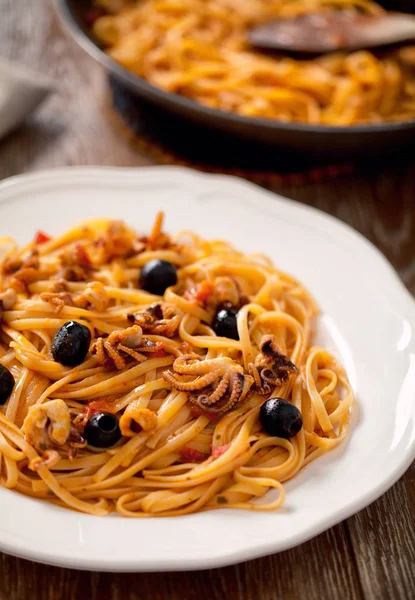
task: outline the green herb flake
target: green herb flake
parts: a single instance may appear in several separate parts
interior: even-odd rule
[[[217,499],[217,503],[220,504],[227,504],[228,502],[227,498],[222,496],[219,496]]]
[[[48,446],[44,443],[40,443],[39,445],[39,449],[43,451],[44,451],[48,450]]]
[[[220,439],[220,434],[216,434],[215,439],[218,440]]]

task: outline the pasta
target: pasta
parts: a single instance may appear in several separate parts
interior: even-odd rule
[[[149,236],[140,236],[122,222],[101,219],[84,223],[53,239],[40,231],[33,242],[20,249],[11,238],[0,239],[3,255],[1,262],[0,413],[0,483],[8,489],[96,516],[115,511],[126,517],[174,516],[223,507],[268,511],[282,506],[284,499],[283,483],[296,475],[303,467],[341,443],[348,432],[353,393],[342,365],[325,349],[313,345],[318,308],[307,290],[289,275],[276,269],[267,257],[257,254],[244,254],[222,240],[205,240],[189,230],[171,236],[162,231],[163,216],[160,212]]]
[[[161,89],[187,97],[209,107],[232,112],[248,117],[259,117],[289,122],[346,126],[367,123],[378,123],[411,120],[415,118],[415,46],[375,53],[361,50],[349,54],[339,52],[307,60],[298,60],[282,55],[274,56],[263,54],[250,48],[245,40],[248,27],[274,18],[291,17],[323,9],[342,9],[380,15],[384,9],[370,0],[139,0],[133,2],[116,0],[97,0],[96,4],[110,13],[95,20],[93,32],[112,58],[123,66]]]

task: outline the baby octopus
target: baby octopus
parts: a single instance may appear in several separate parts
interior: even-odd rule
[[[35,249],[26,259],[14,258],[9,258],[3,261],[2,267],[2,271],[5,276],[10,276],[8,283],[8,287],[13,289],[18,293],[27,293],[29,284],[41,278],[40,263],[38,253]]]
[[[279,386],[288,381],[290,375],[296,373],[298,369],[281,351],[276,342],[275,336],[271,335],[264,335],[259,346],[260,352],[257,356],[254,363],[249,365],[249,370],[254,379],[257,393],[267,395],[272,392],[272,387]]]
[[[128,315],[129,322],[139,325],[145,333],[164,336],[169,338],[173,338],[180,324],[181,318],[174,307],[166,303],[157,303],[150,306],[144,310],[137,313]]]
[[[163,374],[164,379],[175,389],[189,393],[189,399],[192,403],[205,412],[216,416],[224,413],[229,410],[237,403],[242,401],[246,396],[254,380],[250,375],[244,374],[244,368],[228,357],[202,360],[197,354],[188,354],[177,357],[173,364],[173,372],[167,370]],[[196,376],[192,381],[188,381],[188,376]]]
[[[34,446],[37,450],[42,452],[43,455],[34,459],[30,462],[29,469],[36,470],[41,466],[46,466],[51,467],[58,463],[61,457],[58,450],[67,450],[68,456],[73,454],[74,449],[85,446],[86,442],[78,433],[71,423],[71,417],[69,409],[66,403],[61,399],[55,399],[29,408],[28,413],[23,424],[23,432],[27,441]]]
[[[103,284],[97,281],[95,281],[88,284],[84,290],[80,293],[72,293],[61,288],[66,288],[66,285],[62,282],[59,284],[61,291],[53,292],[45,292],[40,294],[40,299],[56,306],[56,312],[61,311],[65,305],[68,306],[73,306],[84,309],[91,308],[99,312],[103,312],[110,304],[110,300],[107,295]]]
[[[112,363],[116,369],[121,370],[126,367],[128,358],[132,358],[138,362],[144,362],[147,358],[146,353],[160,353],[162,350],[162,344],[158,343],[154,343],[142,336],[142,329],[137,324],[124,330],[118,330],[113,332],[106,338],[99,337],[91,347],[92,354],[96,356],[98,363],[102,365],[108,366],[108,363]]]

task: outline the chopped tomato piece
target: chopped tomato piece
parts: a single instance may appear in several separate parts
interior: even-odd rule
[[[210,296],[211,296],[214,290],[214,286],[212,282],[208,280],[205,280],[200,284],[196,293],[196,299],[202,302],[206,302],[209,297]]]
[[[225,445],[223,445],[218,447],[213,451],[211,456],[216,459],[217,458],[218,458],[221,456],[227,451],[231,444],[229,443]]]
[[[114,407],[114,400],[108,400],[104,398],[90,402],[87,407],[88,418],[97,412],[108,412],[114,414],[118,411]]]
[[[200,303],[205,303],[208,299],[214,292],[214,286],[212,282],[207,279],[196,286],[186,291],[183,296],[186,299],[190,301],[196,301]]]
[[[203,454],[197,450],[192,448],[187,447],[183,447],[180,451],[180,457],[183,463],[188,463],[186,462],[194,463],[203,462],[208,457]]]
[[[40,229],[36,234],[34,239],[34,243],[37,244],[42,244],[47,242],[51,240],[51,236],[50,236],[42,231]]]

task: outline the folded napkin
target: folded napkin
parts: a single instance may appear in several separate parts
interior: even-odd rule
[[[42,76],[16,64],[0,58],[0,138],[19,125],[44,99],[54,89],[52,84],[49,80]]]

